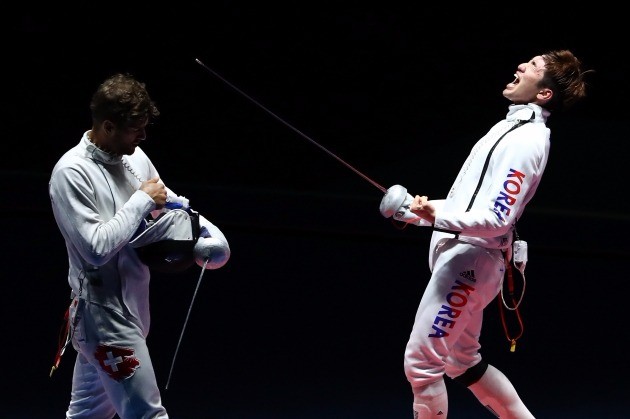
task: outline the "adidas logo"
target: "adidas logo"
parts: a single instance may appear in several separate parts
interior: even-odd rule
[[[476,282],[475,276],[474,274],[474,270],[468,270],[470,271],[465,271],[460,273],[459,275],[464,278],[470,281],[475,282]]]
[[[418,419],[418,412],[414,410],[414,414],[413,419]],[[439,412],[435,415],[440,416],[444,415],[443,411],[440,410]]]

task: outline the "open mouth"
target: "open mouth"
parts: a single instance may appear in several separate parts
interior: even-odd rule
[[[517,85],[518,85],[520,81],[519,77],[517,73],[514,74],[515,79],[510,83],[508,83],[507,87],[509,88],[513,88]]]

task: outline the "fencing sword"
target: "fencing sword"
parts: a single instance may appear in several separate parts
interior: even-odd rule
[[[192,309],[194,301],[198,292],[200,285],[208,263],[210,259],[206,259],[204,263],[200,274],[198,280],[187,314],[176,348],[172,361],[165,389],[168,389],[175,363],[176,359],[183,337]]]
[[[380,212],[384,217],[389,218],[398,210],[403,206],[408,209],[408,205],[410,202],[410,196],[407,191],[403,186],[396,184],[387,189],[363,173],[320,144],[287,122],[249,95],[202,62],[202,61],[195,57],[195,61],[213,75],[277,120],[334,158],[348,168],[360,176],[385,194],[381,201],[380,208]]]
[[[387,189],[382,186],[367,176],[317,142],[281,118],[273,112],[264,106],[259,102],[227,80],[198,59],[194,60],[212,74],[243,96],[262,109],[277,120],[282,123],[307,140],[340,162],[348,168],[366,180],[382,192],[387,194]]]

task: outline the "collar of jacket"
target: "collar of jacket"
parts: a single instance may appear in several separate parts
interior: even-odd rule
[[[550,112],[538,105],[531,103],[526,104],[518,104],[520,105],[513,104],[509,106],[509,110],[506,117],[506,120],[511,121],[516,120],[520,120],[524,121],[532,119],[533,122],[541,122],[545,123],[550,114]]]
[[[82,143],[85,148],[86,153],[88,158],[90,158],[100,162],[104,164],[117,164],[121,162],[122,156],[110,154],[98,148],[95,144],[91,142],[87,135],[88,131],[83,134]]]

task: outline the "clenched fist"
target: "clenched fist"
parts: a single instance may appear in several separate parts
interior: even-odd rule
[[[140,189],[149,195],[154,201],[156,205],[156,209],[162,209],[166,203],[167,193],[165,186],[162,182],[159,182],[159,177],[156,177],[149,180],[142,182]]]

